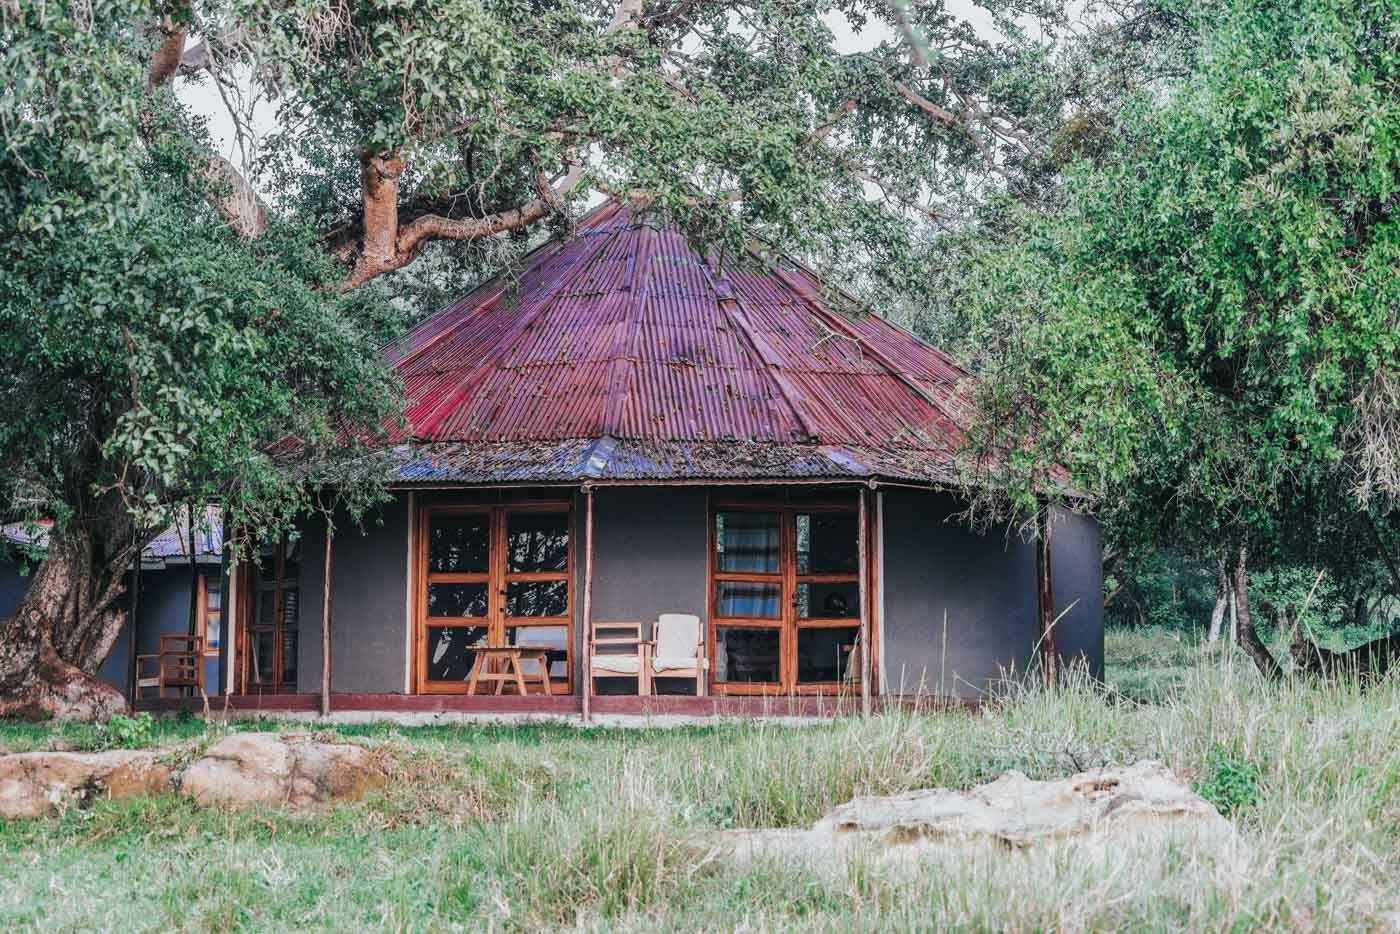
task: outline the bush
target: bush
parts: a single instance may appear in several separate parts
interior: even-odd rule
[[[132,749],[143,748],[152,744],[155,724],[153,719],[149,713],[142,712],[133,717],[116,715],[108,723],[97,726],[97,747],[103,749]]]
[[[1222,745],[1216,744],[1209,754],[1207,761],[1207,776],[1193,785],[1195,792],[1213,804],[1222,815],[1231,816],[1242,810],[1254,806],[1259,800],[1260,768],[1244,757],[1234,755]]]

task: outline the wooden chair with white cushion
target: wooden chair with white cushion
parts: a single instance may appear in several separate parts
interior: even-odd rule
[[[614,678],[632,678],[636,680],[638,696],[648,694],[650,690],[650,681],[647,663],[649,645],[642,638],[642,623],[638,621],[594,621],[590,635],[590,669],[588,673],[588,690],[596,695],[596,679],[601,677]]]
[[[696,696],[705,696],[708,661],[699,617],[691,614],[663,613],[658,618],[651,643],[649,673],[651,680],[658,677],[696,679]]]

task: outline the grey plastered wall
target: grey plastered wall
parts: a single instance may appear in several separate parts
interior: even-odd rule
[[[595,490],[593,610],[594,620],[639,620],[651,623],[662,612],[692,613],[707,620],[706,567],[707,529],[707,501],[704,489],[673,487],[629,487]]]
[[[1088,671],[1097,679],[1103,679],[1104,659],[1102,580],[1102,549],[1099,525],[1094,518],[1058,509],[1052,527],[1051,576],[1059,622],[1055,626],[1056,649],[1063,665],[1087,663]]]
[[[974,697],[994,687],[1007,671],[1025,672],[1036,636],[1034,551],[1030,545],[998,531],[979,535],[952,517],[961,508],[951,494],[891,489],[882,491],[883,641],[880,655],[886,693],[931,693]]]
[[[403,693],[409,660],[407,646],[408,494],[400,492],[357,524],[346,515],[337,516],[332,559],[332,691],[346,693]],[[313,693],[320,691],[325,521],[315,519],[302,526],[301,600],[298,660],[298,691]]]

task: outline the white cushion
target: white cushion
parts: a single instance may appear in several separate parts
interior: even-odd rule
[[[654,671],[660,671],[697,668],[698,660],[692,655],[682,657],[652,657]]]
[[[640,674],[641,666],[640,658],[635,655],[594,655],[592,659],[593,670],[601,670],[623,674]]]
[[[700,618],[693,614],[663,613],[658,618],[655,629],[655,660],[665,659],[688,658],[693,663],[700,640]]]

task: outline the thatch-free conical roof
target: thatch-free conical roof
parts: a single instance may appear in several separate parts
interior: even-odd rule
[[[502,483],[670,479],[831,479],[882,478],[932,482],[950,481],[962,407],[955,387],[967,376],[942,353],[876,316],[839,313],[822,297],[826,290],[808,270],[797,267],[760,270],[708,261],[675,230],[661,229],[631,208],[611,202],[584,218],[573,238],[553,240],[528,255],[522,271],[486,283],[423,323],[389,352],[409,398],[396,475],[400,482]]]

